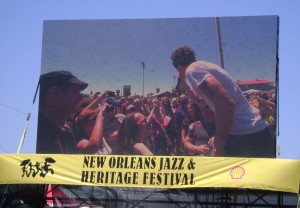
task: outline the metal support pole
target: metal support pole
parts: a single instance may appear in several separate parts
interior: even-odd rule
[[[142,95],[144,98],[144,74],[145,64],[142,60],[141,65],[142,63],[143,73],[143,84]]]
[[[215,20],[216,25],[217,39],[219,54],[219,59],[220,65],[223,69],[224,67],[223,53],[222,44],[220,30],[219,17],[216,17]]]

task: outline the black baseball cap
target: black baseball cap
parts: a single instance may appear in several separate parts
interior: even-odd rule
[[[80,80],[69,71],[59,70],[57,71],[52,71],[41,75],[40,78],[40,84],[43,86],[50,86],[54,85],[61,86],[72,85],[70,84],[80,85],[81,90],[84,90],[88,85],[89,84],[85,82]]]
[[[109,98],[105,98],[103,101],[103,102],[107,102],[107,103],[116,107],[120,107],[121,103],[121,101],[116,99],[117,98],[111,97],[107,97]]]

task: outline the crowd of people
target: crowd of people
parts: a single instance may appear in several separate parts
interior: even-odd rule
[[[246,94],[238,89],[230,76],[220,67],[211,63],[196,60],[193,50],[185,45],[175,50],[171,57],[173,65],[179,72],[178,82],[182,88],[174,96],[148,97],[131,96],[127,97],[116,97],[112,91],[106,91],[92,95],[83,95],[82,92],[89,84],[80,80],[69,71],[54,71],[41,75],[40,82],[40,99],[37,146],[37,153],[92,154],[149,155],[190,155],[213,156],[240,156],[275,157],[274,139],[276,126],[276,95],[275,91]],[[190,85],[186,84],[188,79]],[[241,148],[243,144],[245,148]]]

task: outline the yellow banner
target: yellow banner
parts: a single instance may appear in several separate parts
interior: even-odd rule
[[[149,156],[129,156],[107,155],[74,155],[52,154],[2,154],[0,157],[0,184],[55,184],[101,186],[130,187],[175,188],[216,187],[241,188],[259,189],[285,192],[298,193],[299,189],[300,169],[300,160],[236,158],[209,157]]]

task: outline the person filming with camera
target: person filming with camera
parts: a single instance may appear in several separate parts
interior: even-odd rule
[[[78,139],[77,147],[83,152],[87,153],[106,154],[113,154],[112,146],[115,151],[117,145],[117,131],[122,120],[125,116],[121,114],[117,114],[117,109],[120,103],[120,102],[113,97],[109,97],[114,94],[110,91],[104,91],[100,96],[92,98],[87,98],[79,103],[77,113],[75,120],[75,129],[76,135]]]
[[[108,143],[112,150],[112,154],[116,154],[120,151],[120,147],[118,137],[118,131],[125,116],[124,114],[119,113],[119,111],[121,107],[121,100],[116,99],[114,96],[109,96],[103,100],[103,102],[108,104],[105,111],[105,117],[103,127],[103,135]],[[108,95],[110,94],[109,92]]]

